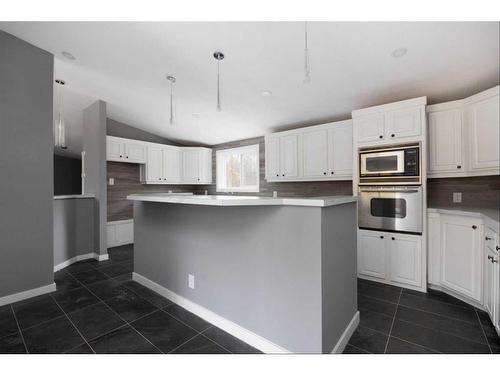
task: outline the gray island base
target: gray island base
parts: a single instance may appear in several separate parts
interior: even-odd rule
[[[358,324],[356,266],[356,199],[352,197],[330,197],[287,201],[283,199],[259,198],[248,205],[244,197],[200,197],[170,198],[159,195],[132,195],[127,198],[134,201],[134,280],[170,299],[204,319],[266,353],[322,353],[341,352]],[[189,274],[194,276],[194,289],[189,286]]]

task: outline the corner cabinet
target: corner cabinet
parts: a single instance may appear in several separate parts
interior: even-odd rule
[[[358,276],[372,280],[383,282],[390,284],[418,290],[425,290],[425,274],[426,270],[424,266],[425,262],[425,258],[422,252],[422,236],[397,233],[363,230],[358,231]]]
[[[428,178],[477,176],[486,175],[495,175],[500,173],[500,122],[499,118],[500,106],[499,86],[490,89],[465,99],[456,101],[427,106],[427,111],[429,131],[429,157]]]
[[[270,182],[305,181],[340,180],[352,180],[353,159],[352,144],[352,120],[338,122],[319,125],[278,133],[270,134],[265,137],[265,171],[266,180]]]
[[[113,161],[133,163],[140,163],[138,164],[146,163],[146,147],[144,142],[134,140],[110,136],[106,136],[106,145],[107,161]]]

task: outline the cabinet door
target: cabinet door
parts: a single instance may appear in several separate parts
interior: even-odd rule
[[[480,302],[482,294],[481,285],[482,238],[482,226],[481,221],[465,217],[448,215],[442,215],[441,228],[441,281],[442,285],[477,301]]]
[[[384,114],[373,114],[354,119],[353,121],[356,128],[357,134],[357,143],[363,143],[381,141],[384,139]]]
[[[203,183],[207,184],[211,184],[212,180],[212,151],[209,149],[202,149],[199,154],[200,156],[200,168],[199,166],[200,174],[200,182]]]
[[[498,261],[498,255],[494,252],[487,248],[486,247],[484,258],[484,300],[483,305],[486,311],[489,315],[493,323],[497,315],[495,315],[497,306],[496,305],[498,282],[497,273],[497,263],[493,263]]]
[[[298,135],[294,134],[290,135],[280,136],[280,158],[279,160],[281,176],[283,178],[298,178]]]
[[[462,148],[462,109],[454,109],[452,110],[429,113],[429,173],[438,172],[458,173],[464,171],[464,166]]]
[[[422,121],[421,120],[421,107],[414,107],[412,108],[408,108],[387,112],[385,120],[385,139],[388,140],[402,138],[406,137],[417,136],[421,134]]]
[[[165,147],[162,152],[163,164],[162,162],[163,171],[162,175],[164,180],[168,183],[176,183],[180,181],[180,150],[175,147]]]
[[[395,234],[390,236],[389,246],[390,262],[390,280],[395,282],[407,284],[415,286],[421,286],[422,282],[422,263],[421,242],[421,238],[417,236]]]
[[[500,129],[499,116],[499,97],[495,96],[474,104],[468,106],[468,114],[470,134],[470,169],[475,170],[498,168],[500,167],[499,148]]]
[[[328,162],[329,166],[328,168],[330,176],[352,176],[353,164],[353,134],[352,123],[347,123],[334,126],[334,127],[328,130]]]
[[[385,249],[386,245],[385,233],[360,230],[358,232],[358,274],[384,279],[386,278],[386,259],[385,255],[386,251]]]
[[[146,175],[146,182],[161,182],[163,178],[163,156],[162,152],[163,150],[161,146],[148,146],[147,152]]]
[[[187,149],[183,149],[182,154],[182,182],[189,183],[198,183],[200,179],[199,168],[199,160],[200,158],[198,149],[193,150]]]
[[[124,157],[124,145],[122,141],[118,139],[107,137],[106,142],[106,148],[107,160],[110,161],[123,161]]]
[[[125,143],[125,161],[137,163],[145,163],[147,158],[147,154],[146,147],[144,144],[133,142],[129,142]]]
[[[279,179],[280,175],[279,160],[279,138],[275,136],[273,137],[266,137],[265,152],[266,177],[268,180],[272,180]]]
[[[303,177],[309,178],[312,177],[327,177],[328,162],[327,155],[328,133],[326,129],[319,130],[307,131],[302,134],[302,151],[303,173]]]

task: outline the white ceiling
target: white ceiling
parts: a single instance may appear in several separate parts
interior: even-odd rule
[[[330,22],[308,23],[311,76],[311,83],[304,83],[304,23],[273,22],[195,23],[191,22],[135,23],[111,22],[1,22],[0,28],[55,54],[55,76],[66,80],[65,115],[69,123],[69,153],[80,153],[81,110],[97,98],[108,102],[108,117],[185,144],[199,143],[209,145],[258,136],[273,131],[326,121],[347,119],[353,109],[426,95],[429,103],[458,99],[499,84],[499,22],[346,23]],[[222,112],[216,112],[216,63],[212,55],[215,50],[222,50],[227,57],[221,64],[222,88]],[[169,125],[169,87],[165,75],[173,75],[178,79],[175,88],[175,125]],[[399,47],[408,48],[407,56],[393,59],[390,52]],[[62,57],[61,51],[68,51],[77,57],[74,62]],[[261,95],[262,90],[270,90],[273,94],[267,98]]]

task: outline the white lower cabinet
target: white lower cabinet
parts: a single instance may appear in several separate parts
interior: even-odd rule
[[[134,242],[133,223],[133,218],[128,220],[123,220],[117,221],[107,222],[107,247],[121,246],[122,245],[129,244]]]
[[[423,278],[423,270],[422,265],[423,261],[421,236],[396,233],[362,230],[358,230],[358,275],[372,278],[376,278],[387,283],[421,289],[425,287],[422,282]]]
[[[473,300],[480,303],[482,299],[481,276],[482,234],[483,228],[481,220],[461,216],[447,215],[442,215],[441,220],[441,285],[472,299]]]
[[[484,261],[484,292],[483,296],[484,300],[484,308],[489,315],[492,321],[498,324],[498,307],[499,269],[498,262],[499,258],[499,254],[486,247],[483,259]]]

